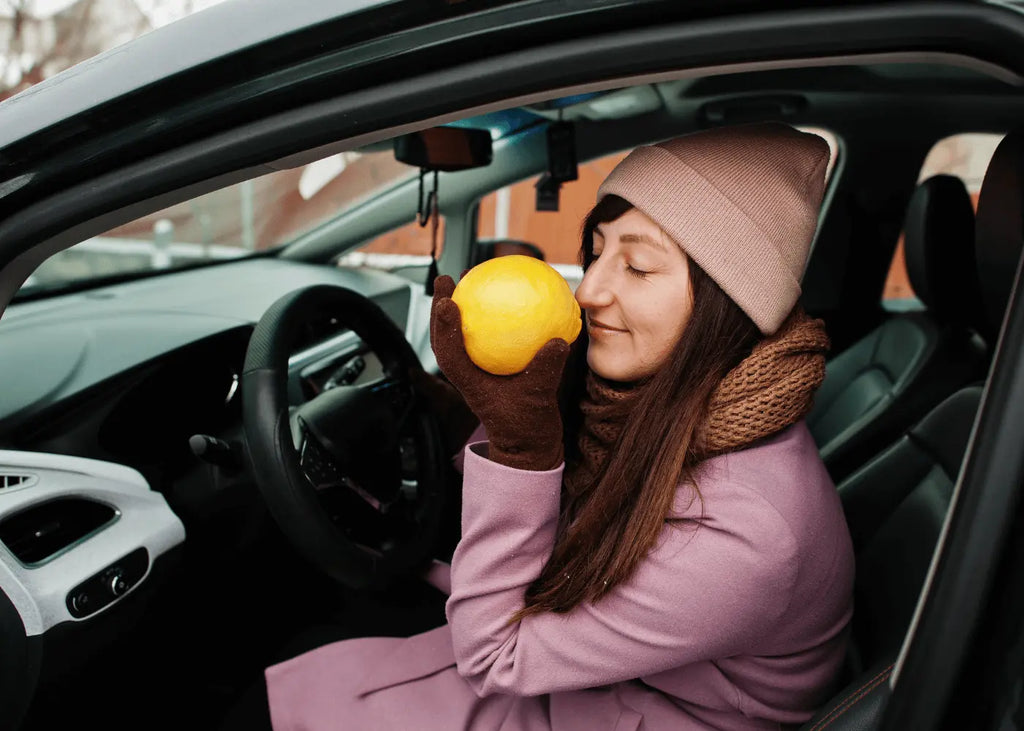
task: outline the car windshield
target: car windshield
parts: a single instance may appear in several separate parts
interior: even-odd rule
[[[396,160],[392,141],[387,140],[365,148],[339,153],[293,169],[283,170],[214,191],[135,220],[58,252],[40,265],[19,290],[15,299],[53,294],[81,287],[91,287],[144,275],[249,256],[282,246],[417,177],[419,169]],[[431,246],[421,240],[428,230],[413,224],[414,230],[397,242],[377,241],[358,257],[339,260],[341,266],[369,266],[388,269],[426,262]],[[452,125],[488,129],[496,141],[536,124],[539,116],[516,108],[454,122]],[[384,252],[385,263],[366,259],[367,252]],[[413,248],[421,255],[408,255]],[[406,239],[415,240],[412,249]]]
[[[385,150],[343,152],[295,169],[284,170],[230,186],[165,209],[86,240],[47,259],[17,292],[19,297],[68,289],[78,284],[243,257],[274,248],[417,175],[417,170],[396,160],[390,146]]]

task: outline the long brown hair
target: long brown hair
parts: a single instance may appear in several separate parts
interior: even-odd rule
[[[712,394],[725,375],[747,355],[762,336],[752,321],[692,259],[688,268],[694,307],[684,332],[662,368],[643,382],[642,394],[626,420],[621,434],[596,481],[575,495],[564,489],[554,549],[539,577],[526,589],[525,606],[511,621],[544,611],[567,612],[583,602],[598,600],[630,576],[658,539],[680,483],[690,484],[697,498],[703,500],[693,478],[694,468],[702,458],[697,432],[706,415]],[[593,260],[593,232],[598,225],[615,220],[633,207],[619,196],[605,196],[587,216],[582,227],[581,261],[585,271]],[[568,402],[577,405],[584,392],[586,340],[577,349],[565,391]],[[578,460],[577,435],[582,421],[577,407],[565,410],[567,462]]]

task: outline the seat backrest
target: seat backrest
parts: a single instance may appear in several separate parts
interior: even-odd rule
[[[960,390],[949,397],[889,449],[838,486],[857,556],[852,640],[853,671],[859,673],[891,655],[900,646],[914,612],[950,502],[982,393],[981,385]]]
[[[838,481],[886,446],[945,397],[967,383],[983,377],[987,356],[985,344],[973,334],[982,315],[978,282],[975,276],[974,215],[970,196],[959,178],[940,174],[921,183],[912,196],[905,223],[906,262],[912,286],[927,310],[894,316],[852,346],[829,361],[825,378],[807,422],[833,479]]]
[[[853,680],[801,728],[805,731],[870,731],[877,728],[889,693],[889,678],[917,602],[949,505],[981,396],[981,386],[968,387],[949,397],[894,445],[838,486],[857,555],[854,614],[850,658]],[[999,144],[986,173],[979,198],[976,228],[977,263],[984,317],[981,324],[991,342],[995,344],[1024,247],[1024,129],[1011,133]]]
[[[897,442],[838,486],[857,556],[852,631],[845,680],[853,680],[802,729],[817,731],[827,728],[869,730],[880,717],[888,691],[888,678],[915,609],[946,515],[982,393],[982,386],[973,386],[958,391],[944,401]]]

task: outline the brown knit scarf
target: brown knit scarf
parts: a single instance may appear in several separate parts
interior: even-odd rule
[[[733,451],[776,433],[800,420],[811,408],[814,394],[824,379],[825,355],[830,344],[822,321],[808,317],[801,308],[796,308],[775,334],[760,341],[740,364],[727,373],[712,395],[707,419],[695,434],[693,448],[699,460]],[[586,379],[587,394],[581,404],[583,422],[578,439],[580,458],[566,473],[565,484],[570,495],[577,495],[593,486],[602,473],[611,450],[615,447],[628,416],[643,394],[644,386],[625,386],[614,384],[588,372]]]

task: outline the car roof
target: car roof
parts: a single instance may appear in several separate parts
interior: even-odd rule
[[[284,13],[279,0],[226,0],[81,62],[0,103],[0,170],[21,141],[117,101],[133,98],[154,88],[167,90],[205,81],[229,63],[234,67],[230,76],[241,79],[294,60],[387,37],[400,32],[463,16],[478,16],[477,28],[488,25],[488,16],[514,5],[516,16],[503,18],[504,24],[543,15],[561,18],[562,23],[590,9],[593,3],[583,0],[560,2],[557,10],[542,0],[504,0],[425,3],[420,0],[292,0]],[[685,13],[694,18],[724,16],[736,10],[753,10],[750,0],[692,0]],[[758,11],[802,6],[801,0],[763,0],[756,4]],[[640,0],[632,3],[639,18],[645,6],[664,5],[664,0]],[[77,133],[73,128],[69,134],[44,141],[47,146]],[[310,34],[321,36],[310,51]],[[898,0],[888,5],[914,5],[908,0]],[[246,67],[260,67],[250,73]],[[631,4],[613,2],[610,6]]]
[[[939,134],[968,116],[1002,132],[1019,117],[1020,93],[1016,27],[1024,22],[1011,11],[974,3],[921,4],[860,2],[834,9],[808,8],[805,0],[756,4],[745,0],[697,0],[681,9],[667,0],[597,3],[591,0],[434,3],[430,13],[413,14],[411,0],[364,6],[352,13],[255,46],[257,37],[269,38],[276,30],[249,37],[247,50],[194,67],[50,125],[0,149],[0,261],[20,256],[19,267],[126,220],[231,183],[379,141],[415,129],[519,106],[549,119],[558,112],[542,107],[547,99],[624,87],[641,108],[652,92],[664,96],[662,108],[610,125],[631,134],[613,136],[618,144],[658,135],[649,122],[662,120],[666,136],[705,122],[730,123],[748,115],[744,100],[752,93],[804,93],[810,102],[800,122],[852,126],[864,118],[856,103],[863,94],[928,116],[926,134]],[[905,79],[895,67],[822,75],[820,71],[753,77],[746,71],[844,65],[885,64],[895,56],[929,54],[989,66],[997,76],[982,72],[953,79],[944,68],[925,106],[911,92],[923,79]],[[582,155],[600,154],[609,144],[608,130],[594,130],[588,143],[587,119],[578,121]],[[62,96],[63,87],[52,83],[16,103],[38,106]],[[994,53],[974,54],[965,40],[985,41]],[[188,22],[152,33],[181,38]],[[610,96],[600,108],[613,113],[625,100]],[[710,104],[719,121],[691,116]],[[0,127],[6,128],[12,102],[0,106]],[[83,71],[63,76],[74,86]],[[949,43],[954,28],[965,42]],[[895,36],[878,45],[881,30]],[[254,1],[265,13],[269,0]],[[872,129],[874,139],[889,131]]]
[[[68,118],[146,87],[155,82],[331,20],[355,14],[371,8],[391,4],[386,0],[290,0],[285,13],[279,0],[227,0],[95,56],[45,80],[0,103],[0,149]],[[49,93],[58,87],[60,93]]]

